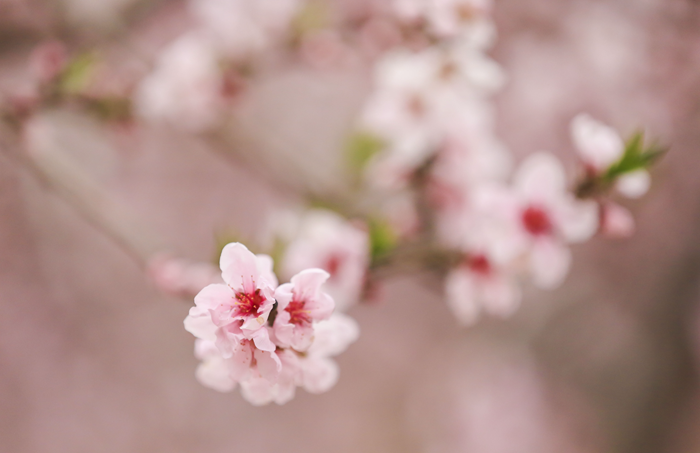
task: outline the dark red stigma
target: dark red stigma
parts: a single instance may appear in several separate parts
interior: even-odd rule
[[[236,316],[251,316],[257,317],[261,315],[260,310],[261,307],[265,301],[260,289],[256,289],[254,293],[237,293],[235,297],[237,301],[236,306]]]
[[[468,259],[467,264],[468,268],[473,272],[484,276],[491,273],[491,265],[488,259],[484,255],[481,254],[472,256]]]
[[[305,302],[304,302],[294,300],[289,303],[285,309],[290,315],[289,323],[297,325],[307,323],[311,323],[311,320],[309,311],[305,309]]]
[[[552,233],[553,225],[547,212],[541,208],[536,206],[530,206],[522,212],[522,221],[525,228],[531,235],[542,235]]]

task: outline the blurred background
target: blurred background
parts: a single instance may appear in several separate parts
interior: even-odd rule
[[[485,319],[470,329],[460,328],[438,294],[408,278],[391,278],[378,301],[350,309],[362,329],[360,339],[338,358],[342,372],[338,385],[325,395],[300,394],[286,406],[251,407],[237,393],[221,394],[201,386],[194,377],[193,337],[181,327],[191,302],[159,293],[137,262],[101,226],[11,155],[12,141],[0,136],[0,409],[0,452],[318,452],[631,453],[700,451],[700,396],[698,386],[700,339],[700,3],[691,0],[496,0],[493,11],[499,39],[490,53],[506,72],[509,81],[495,99],[498,134],[519,159],[540,149],[555,152],[569,165],[576,159],[568,135],[570,118],[585,110],[628,134],[641,127],[671,149],[654,171],[652,189],[644,199],[626,204],[637,218],[637,234],[625,240],[596,239],[574,249],[575,265],[564,286],[551,293],[528,288],[521,311],[508,320]],[[69,190],[79,190],[127,235],[137,236],[145,251],[166,250],[192,260],[208,261],[217,253],[216,236],[231,231],[254,238],[273,210],[301,204],[300,185],[343,193],[342,145],[370,88],[370,66],[360,58],[337,65],[312,65],[291,61],[255,78],[240,101],[225,137],[242,157],[232,160],[216,151],[216,140],[165,127],[119,124],[106,126],[73,111],[46,112],[41,135],[70,165],[48,160]],[[0,91],[20,95],[26,88],[28,56],[41,41],[58,37],[72,49],[97,49],[109,64],[101,90],[115,90],[146,71],[156,51],[192,24],[184,2],[159,0],[0,0]],[[353,12],[373,1],[334,0],[334,9]]]

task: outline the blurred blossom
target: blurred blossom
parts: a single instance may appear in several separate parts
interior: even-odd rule
[[[299,6],[299,0],[191,0],[190,7],[195,16],[199,19],[205,32],[209,35],[224,54],[234,58],[244,58],[267,49],[272,43],[281,38],[286,31]]]
[[[600,232],[606,236],[614,238],[626,238],[632,236],[635,231],[635,221],[633,215],[629,210],[622,206],[613,202],[609,202],[602,205]]]
[[[158,289],[168,294],[179,296],[185,296],[192,297],[206,286],[216,283],[221,283],[220,270],[215,266],[209,263],[203,262],[193,262],[188,260],[167,255],[164,255],[155,257],[149,264],[149,274]]]
[[[651,178],[647,170],[642,169],[620,176],[616,183],[616,189],[623,195],[629,198],[635,199],[641,197],[647,193],[651,184]]]
[[[536,285],[545,288],[556,287],[562,282],[568,271],[571,260],[571,254],[566,244],[585,241],[595,233],[598,227],[598,208],[594,202],[576,200],[567,189],[564,171],[558,160],[552,154],[538,153],[530,156],[521,164],[514,177],[513,188],[494,186],[483,187],[479,195],[479,204],[484,216],[495,215],[497,228],[491,230],[490,249],[500,260],[514,259],[524,256]]]
[[[365,274],[369,261],[369,245],[367,232],[364,228],[346,220],[331,211],[313,210],[306,213],[301,220],[296,238],[287,246],[281,266],[284,275],[292,275],[306,268],[321,268],[329,273],[330,277],[324,288],[334,299],[338,310],[343,311],[359,300],[365,281]]]
[[[624,152],[624,143],[617,131],[597,121],[587,114],[580,114],[574,118],[571,124],[571,132],[574,143],[580,156],[584,163],[592,170],[597,173],[605,171],[610,166],[621,158]]]
[[[137,112],[147,120],[164,122],[176,127],[195,132],[200,132],[216,124],[223,107],[222,91],[223,83],[217,57],[209,40],[202,33],[192,32],[181,37],[172,43],[159,55],[153,72],[143,79],[136,93],[135,101]]]
[[[46,83],[56,78],[63,70],[68,60],[68,55],[67,50],[64,44],[58,41],[48,41],[41,44],[34,49],[30,57],[30,68],[34,77],[41,83]]]
[[[502,317],[506,317],[514,313],[520,303],[522,295],[519,286],[511,272],[504,268],[500,268],[486,256],[481,254],[475,254],[466,258],[462,264],[451,271],[446,280],[446,292],[447,303],[459,322],[464,325],[469,325],[476,322],[481,312],[483,312]]]

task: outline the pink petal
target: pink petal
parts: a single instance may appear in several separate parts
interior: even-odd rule
[[[253,349],[251,344],[247,342],[238,342],[235,346],[231,358],[227,360],[230,377],[236,381],[240,381],[248,377],[253,356]]]
[[[279,376],[282,368],[281,361],[275,352],[269,352],[256,349],[254,352],[254,357],[257,363],[258,370],[261,376],[273,384],[277,382]]]
[[[270,339],[269,334],[267,328],[262,328],[252,333],[251,338],[257,348],[264,351],[268,351],[272,352],[276,350],[276,346]]]
[[[562,283],[568,272],[571,261],[571,252],[567,246],[555,240],[545,239],[540,239],[534,243],[531,253],[530,262],[534,284],[539,287],[545,289],[551,289],[556,287]]]
[[[230,392],[235,388],[236,382],[229,375],[228,367],[225,360],[220,357],[216,357],[203,361],[197,368],[195,374],[198,381],[205,386],[221,392]]]
[[[314,325],[315,331],[315,339],[308,351],[309,355],[326,357],[338,355],[347,349],[349,345],[357,340],[359,336],[359,327],[355,321],[350,317],[342,313],[334,313],[328,320],[319,322]]]
[[[281,285],[275,290],[274,297],[278,303],[278,313],[285,309],[292,300],[294,296],[293,291],[293,286],[290,282],[285,284]]]
[[[339,377],[339,369],[337,364],[333,360],[326,358],[310,357],[302,362],[302,385],[307,392],[316,394],[326,392],[336,384]]]
[[[514,185],[518,192],[525,196],[529,200],[550,200],[553,195],[556,196],[566,191],[566,180],[564,170],[558,159],[549,153],[540,152],[531,155],[522,163],[514,178]]]
[[[215,333],[217,326],[213,323],[210,315],[197,307],[192,307],[190,310],[190,314],[185,318],[184,323],[185,330],[186,330],[198,338],[211,341],[216,341]]]
[[[220,257],[220,265],[222,272],[222,277],[227,284],[235,291],[252,292],[256,289],[254,282],[259,278],[256,257],[243,244],[237,243],[230,243],[225,246]]]
[[[299,301],[305,300],[314,299],[319,290],[320,286],[330,277],[329,273],[320,269],[305,269],[291,278],[291,282],[294,287],[294,293]]]
[[[268,404],[273,401],[276,391],[276,387],[267,380],[261,377],[251,377],[239,383],[241,387],[241,394],[246,401],[256,406],[260,406]]]
[[[196,306],[207,310],[216,308],[222,305],[231,306],[234,301],[234,293],[227,285],[221,284],[212,284],[205,287],[195,296],[194,301]]]

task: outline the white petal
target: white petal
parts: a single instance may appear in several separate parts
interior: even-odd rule
[[[597,171],[605,170],[622,157],[624,150],[624,142],[615,130],[595,120],[590,116],[586,114],[580,114],[574,118],[571,124],[571,132],[574,143],[583,161],[588,164],[593,166]]]
[[[530,259],[531,269],[535,285],[544,289],[551,289],[561,284],[568,273],[571,261],[571,252],[567,246],[555,240],[547,239],[539,239],[534,244],[531,252]]]
[[[623,195],[629,198],[635,199],[641,197],[647,193],[651,184],[651,178],[649,174],[646,170],[641,169],[624,175],[618,178],[616,185],[616,189]]]
[[[315,357],[310,357],[302,361],[302,380],[304,389],[310,393],[322,393],[328,391],[337,383],[339,376],[339,368],[335,361],[327,358]]]
[[[334,313],[328,320],[319,322],[314,324],[315,334],[315,339],[311,346],[307,352],[310,356],[335,356],[345,351],[350,344],[357,340],[359,336],[359,327],[355,321],[350,317],[342,313]]]
[[[531,155],[521,164],[514,178],[514,184],[518,192],[525,196],[529,200],[534,200],[539,201],[548,200],[558,196],[566,190],[566,180],[564,170],[558,159],[553,155],[549,153],[540,152]]]
[[[256,257],[243,244],[237,243],[231,243],[226,245],[222,251],[220,259],[220,266],[224,281],[236,291],[254,292],[255,288],[253,283],[258,279],[258,266]]]
[[[190,310],[190,315],[187,316],[184,321],[184,325],[185,329],[196,337],[199,338],[210,341],[215,341],[216,339],[215,333],[217,328],[217,326],[212,322],[211,317],[208,312],[204,312],[197,307],[192,307]]]
[[[236,383],[229,375],[228,367],[225,360],[220,357],[214,357],[204,361],[197,367],[195,375],[198,381],[205,386],[221,392],[230,392],[235,388]]]

